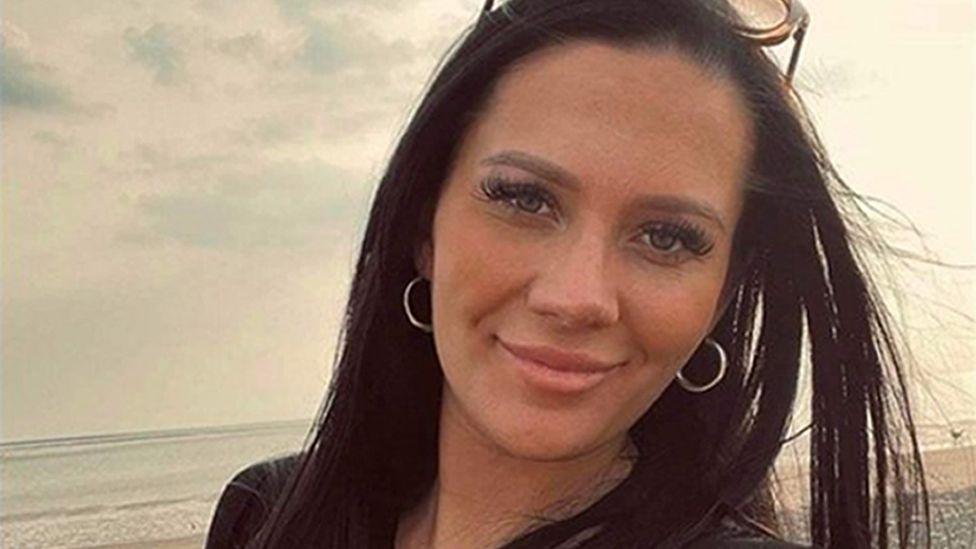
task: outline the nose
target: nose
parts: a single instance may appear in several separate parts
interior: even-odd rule
[[[607,249],[597,235],[579,237],[566,246],[555,246],[545,254],[542,266],[529,287],[527,301],[529,310],[544,317],[549,322],[563,329],[591,328],[611,325],[619,319],[619,306],[616,286],[613,281]]]

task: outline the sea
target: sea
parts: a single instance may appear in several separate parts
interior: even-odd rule
[[[304,442],[311,420],[77,437],[0,443],[0,548],[94,547],[203,537],[222,488],[236,472],[257,461],[298,451]],[[947,470],[954,471],[950,489],[962,488],[976,493],[976,420],[948,426],[918,426],[921,443],[927,453],[952,456]],[[976,525],[976,513],[962,509],[958,523],[971,541]],[[957,547],[952,543],[936,547]]]
[[[311,420],[218,427],[77,437],[6,443],[0,443],[0,548],[93,547],[205,535],[212,512],[223,486],[238,471],[256,461],[301,450]]]

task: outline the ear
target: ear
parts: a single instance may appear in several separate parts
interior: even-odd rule
[[[433,257],[433,247],[430,239],[425,239],[421,245],[416,248],[414,255],[414,262],[417,272],[424,278],[429,281],[432,279]]]

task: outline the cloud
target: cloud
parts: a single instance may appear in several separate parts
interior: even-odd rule
[[[349,36],[344,34],[341,29],[329,27],[320,22],[311,22],[306,29],[308,33],[298,58],[304,66],[314,73],[321,74],[330,74],[335,72],[354,61],[355,52],[350,49]]]
[[[256,31],[235,36],[218,41],[216,46],[217,50],[224,54],[237,59],[244,60],[251,58],[261,58],[267,48],[264,38],[259,32]]]
[[[70,145],[70,140],[54,132],[46,130],[34,132],[32,138],[37,142],[42,143],[60,149]]]
[[[337,16],[327,20],[309,19],[286,31],[279,29],[264,29],[214,38],[207,43],[210,64],[217,68],[207,73],[214,81],[212,87],[230,103],[261,102],[239,121],[231,136],[235,144],[283,144],[311,138],[324,126],[323,139],[347,138],[351,132],[374,126],[397,116],[418,82],[422,81],[428,69],[419,63],[419,46],[402,39],[389,38],[369,29],[356,16]]]
[[[312,5],[312,0],[276,0],[276,3],[282,16],[287,19],[291,20],[296,19],[302,19],[309,17]]]
[[[5,22],[0,35],[0,101],[5,106],[40,111],[66,111],[75,109],[68,90],[54,80],[53,70],[46,66],[32,61],[29,49],[30,45],[26,34]]]
[[[418,47],[404,39],[390,40],[369,30],[360,16],[340,16],[327,21],[313,18],[304,19],[301,23],[303,38],[292,58],[299,67],[316,76],[327,77],[350,73],[361,74],[380,71],[385,75],[398,66],[415,61]]]
[[[324,10],[351,6],[357,9],[361,9],[365,6],[384,11],[393,11],[399,9],[408,4],[407,0],[274,0],[282,16],[287,19],[301,19],[310,17],[314,13]]]
[[[222,165],[231,165],[239,160],[234,154],[229,152],[215,153],[206,153],[178,151],[172,146],[157,144],[149,144],[143,142],[136,145],[133,149],[119,154],[118,158],[123,171],[128,167],[132,167],[129,171],[145,176],[150,174],[158,176],[175,175],[186,177],[192,174],[211,170]]]
[[[250,151],[258,153],[270,146],[300,142],[306,142],[312,138],[316,126],[307,112],[293,110],[272,114],[245,118],[240,128],[227,131],[225,136],[233,146],[241,146]]]
[[[367,21],[358,15],[339,15],[324,19],[306,18],[286,30],[271,28],[208,39],[201,46],[204,58],[221,69],[209,72],[224,94],[232,95],[235,100],[247,97],[273,95],[272,99],[313,95],[327,99],[327,103],[361,101],[365,94],[385,94],[403,87],[399,72],[416,65],[421,48],[407,40],[390,38],[368,28]],[[231,81],[218,81],[231,76]]]
[[[43,153],[45,149],[52,155],[52,159],[60,164],[68,158],[73,144],[73,140],[63,135],[53,131],[47,130],[33,132],[32,138],[33,142],[39,144],[35,149],[38,153]]]
[[[361,177],[319,160],[300,162],[279,162],[253,172],[244,170],[228,171],[218,178],[218,184],[145,197],[138,201],[137,207],[143,218],[142,226],[119,235],[121,241],[146,245],[175,242],[189,247],[232,250],[277,249],[304,249],[334,246],[343,236],[348,237],[364,219],[368,200],[368,193]]]
[[[133,58],[138,62],[154,72],[156,82],[165,85],[171,85],[182,79],[185,71],[185,64],[184,53],[173,45],[170,30],[157,22],[142,32],[130,27],[126,29],[124,36],[127,45]]]
[[[223,134],[231,147],[240,147],[239,154],[258,155],[272,147],[294,144],[318,142],[329,144],[346,141],[383,125],[394,115],[382,107],[370,107],[343,103],[329,108],[324,107],[318,112],[311,112],[301,106],[293,107],[267,115],[246,118],[240,126]]]
[[[335,0],[327,2],[315,0],[277,0],[276,4],[283,19],[297,25],[304,34],[303,41],[294,56],[299,65],[315,75],[328,76],[346,69],[354,69],[367,72],[374,69],[389,69],[398,64],[414,61],[417,47],[405,39],[392,40],[376,32],[367,11],[363,10],[364,5],[391,13],[401,9],[404,4],[399,0],[363,0],[354,3],[347,0]],[[343,4],[355,10],[342,10]]]

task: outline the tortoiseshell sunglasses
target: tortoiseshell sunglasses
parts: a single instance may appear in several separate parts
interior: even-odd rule
[[[791,84],[796,68],[800,52],[809,22],[809,14],[799,0],[728,0],[729,5],[734,9],[740,20],[732,22],[733,28],[741,35],[756,42],[759,46],[771,46],[781,44],[793,36],[794,44],[785,75],[787,84]],[[483,16],[492,10],[495,0],[486,0],[481,13]]]

